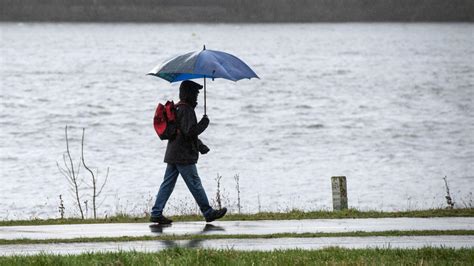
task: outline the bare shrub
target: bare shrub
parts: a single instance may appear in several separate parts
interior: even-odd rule
[[[64,166],[60,166],[58,162],[56,162],[58,168],[61,174],[65,177],[69,184],[71,192],[73,194],[82,219],[84,219],[84,214],[79,193],[80,187],[82,181],[79,176],[81,161],[81,159],[75,169],[73,161],[70,151],[69,147],[68,130],[68,126],[66,125],[65,129],[66,147],[66,151],[63,155],[63,162]]]
[[[96,169],[96,174],[86,165],[84,155],[84,145],[85,129],[83,127],[81,143],[81,156],[76,168],[74,165],[69,146],[68,129],[67,124],[65,128],[66,146],[66,151],[63,155],[63,166],[60,166],[58,162],[56,162],[58,168],[61,174],[65,177],[68,182],[80,214],[82,219],[88,216],[89,204],[89,200],[81,201],[81,197],[80,193],[81,187],[85,180],[81,177],[80,172],[81,164],[91,174],[91,183],[86,183],[88,188],[92,189],[92,210],[94,219],[97,219],[97,209],[103,202],[97,205],[97,199],[101,194],[108,180],[109,172],[109,168],[107,167],[106,175],[101,185],[99,181],[99,169]],[[60,211],[63,218],[64,215],[64,208]],[[60,199],[62,204],[63,204],[61,196]]]

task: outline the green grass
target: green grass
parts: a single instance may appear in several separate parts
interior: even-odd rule
[[[474,235],[474,230],[425,230],[423,231],[393,231],[371,232],[364,232],[360,231],[356,232],[326,233],[303,233],[299,234],[293,233],[284,233],[260,235],[241,234],[237,235],[187,235],[168,235],[146,236],[139,236],[133,237],[129,236],[115,237],[78,238],[68,239],[16,239],[12,240],[0,239],[0,245],[25,244],[39,244],[64,243],[104,242],[140,241],[163,240],[181,240],[204,239],[253,239],[262,238],[266,239],[271,238],[284,238],[293,237],[297,238],[334,237],[359,237],[382,236],[416,236],[439,235]]]
[[[361,211],[352,209],[341,211],[310,211],[306,212],[298,210],[283,213],[273,212],[264,212],[253,214],[228,214],[221,220],[283,220],[306,219],[329,219],[352,218],[376,218],[399,217],[474,217],[474,208],[465,208],[461,209],[438,209],[391,212],[371,211]],[[99,219],[86,219],[84,220],[76,218],[60,219],[46,219],[18,220],[0,221],[0,226],[31,225],[71,224],[102,223],[135,223],[148,222],[149,217],[137,217],[125,215],[120,215],[112,217]],[[170,217],[175,221],[201,221],[204,219],[199,215],[183,215]]]
[[[339,248],[329,248],[321,250],[313,250],[309,251],[301,250],[269,251],[271,252],[196,249],[174,248],[155,253],[129,252],[99,253],[92,253],[77,255],[48,255],[44,254],[31,256],[18,256],[0,257],[0,265],[319,265],[324,264],[365,265],[472,265],[474,258],[474,249],[427,248],[402,250],[403,249],[363,249],[355,250]]]

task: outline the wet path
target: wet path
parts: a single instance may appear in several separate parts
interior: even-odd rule
[[[474,217],[464,217],[460,218],[447,217],[443,218],[394,218],[372,219],[322,219],[300,220],[250,221],[224,221],[207,224],[203,222],[177,222],[170,226],[152,226],[146,223],[110,224],[47,225],[43,226],[8,226],[0,227],[0,239],[65,239],[78,238],[134,236],[178,235],[212,234],[227,235],[235,235],[239,234],[256,235],[284,233],[317,233],[354,232],[358,231],[375,232],[396,230],[403,231],[430,230],[474,230]],[[349,248],[418,248],[427,246],[434,247],[449,247],[456,248],[467,247],[474,248],[474,235],[439,235],[437,236],[411,236],[389,237],[378,236],[368,237],[334,237],[298,238],[242,239],[220,239],[164,240],[117,242],[68,243],[52,244],[34,244],[0,245],[0,255],[12,255],[16,254],[29,255],[43,252],[58,254],[76,254],[86,252],[126,251],[131,250],[150,252],[162,250],[171,247],[193,247],[202,248],[248,250],[301,249],[318,249],[335,246]]]
[[[474,236],[404,236],[402,237],[332,237],[310,238],[285,238],[263,239],[235,239],[193,240],[163,241],[143,241],[121,242],[85,243],[49,244],[9,245],[0,245],[0,255],[6,256],[11,255],[32,255],[40,253],[59,254],[78,254],[88,252],[100,252],[131,251],[154,252],[175,246],[194,248],[228,249],[243,250],[256,250],[265,251],[277,249],[320,249],[329,247],[358,248],[412,248],[431,247],[460,248],[465,247],[474,248]]]
[[[372,232],[398,230],[402,231],[419,230],[474,230],[474,217],[444,217],[442,218],[392,218],[370,219],[322,219],[258,221],[227,221],[215,222],[208,226],[203,222],[177,222],[169,227],[155,227],[150,230],[149,224],[144,223],[112,224],[88,224],[66,225],[26,226],[8,226],[0,227],[0,239],[68,239],[75,238],[135,236],[153,236],[159,234],[167,235],[212,234],[230,235],[241,234],[253,234],[257,235],[281,233],[315,233],[352,232],[359,231]]]

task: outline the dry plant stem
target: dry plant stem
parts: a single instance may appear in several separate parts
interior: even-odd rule
[[[241,213],[241,209],[240,192],[240,181],[239,183],[240,179],[239,174],[235,174],[237,175],[234,175],[234,179],[236,182],[237,198],[237,202],[238,212],[239,214]]]
[[[222,207],[221,197],[220,186],[220,181],[222,177],[218,173],[216,179],[217,185],[216,200],[217,206],[218,204],[218,209],[221,209]]]
[[[95,202],[96,190],[96,179],[93,172],[91,170],[85,163],[84,154],[84,142],[85,128],[83,128],[81,143],[81,151],[82,163],[88,172],[91,174],[92,178],[93,197],[93,210],[94,218],[96,218]]]
[[[88,202],[90,201],[86,200],[82,203],[84,203],[85,209],[85,216],[88,217],[88,212],[89,208],[88,207]]]
[[[447,196],[445,196],[446,200],[447,200],[448,208],[451,209],[454,207],[455,203],[452,199],[447,181],[447,176],[446,176],[442,179],[444,179],[446,188]]]
[[[69,147],[68,132],[68,126],[66,125],[65,129],[66,145],[66,155],[64,155],[63,153],[63,161],[65,169],[60,167],[58,162],[56,162],[58,168],[61,173],[65,176],[69,183],[73,192],[77,205],[81,215],[81,219],[84,219],[84,212],[83,212],[79,194],[79,188],[80,184],[78,184],[79,178],[80,164],[78,165],[77,172],[75,171],[73,162]],[[69,163],[67,161],[66,156],[67,154],[67,156]]]
[[[261,209],[261,205],[260,194],[258,194],[258,212],[261,213],[262,212]]]
[[[92,198],[93,211],[94,219],[98,218],[97,217],[97,211],[98,205],[97,207],[96,200],[98,196],[100,196],[101,193],[107,181],[109,173],[109,168],[107,168],[107,171],[105,179],[100,189],[97,192],[98,173],[98,169],[97,172],[97,176],[95,175],[94,174],[92,170],[85,164],[84,153],[84,144],[85,128],[83,128],[81,144],[81,153],[82,163],[91,175],[92,183],[92,187],[93,191]]]
[[[84,214],[82,208],[82,206],[80,200],[79,192],[78,177],[78,172],[76,176],[74,169],[74,166],[70,152],[69,145],[67,129],[67,125],[65,128],[66,143],[67,149],[67,154],[70,162],[72,175],[72,179],[77,202],[78,206],[79,209],[81,214],[81,218],[84,219]]]
[[[62,198],[62,197],[61,193],[59,196],[60,202],[59,206],[58,210],[59,208],[59,212],[62,220],[63,218],[64,220],[64,215],[65,211],[64,202]]]

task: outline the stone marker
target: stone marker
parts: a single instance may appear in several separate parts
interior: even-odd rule
[[[331,178],[332,185],[333,205],[333,210],[341,210],[348,209],[347,187],[346,182],[346,177],[344,176],[334,176],[332,177]]]

